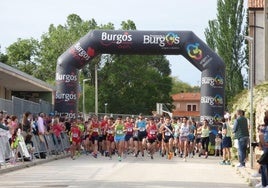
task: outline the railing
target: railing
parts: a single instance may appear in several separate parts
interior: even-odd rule
[[[39,103],[34,102],[18,98],[13,96],[12,99],[13,100],[8,100],[0,98],[0,110],[4,110],[9,114],[15,115],[20,119],[22,118],[23,112],[24,114],[27,110],[28,111],[34,114],[35,113],[43,112],[48,114],[51,112],[53,112],[53,105],[46,101],[42,100],[39,101]]]
[[[0,164],[6,167],[8,162],[9,163],[14,165],[17,160],[24,162],[26,158],[27,159],[31,160],[29,161],[34,161],[34,159],[39,158],[39,159],[44,158],[49,158],[56,155],[68,155],[68,152],[70,148],[70,142],[68,134],[64,132],[59,135],[59,137],[56,137],[54,133],[52,133],[44,135],[32,135],[31,141],[33,142],[33,146],[30,151],[28,150],[30,150],[23,140],[20,140],[17,148],[11,148],[8,137],[2,134],[1,133],[0,140]],[[16,156],[20,156],[17,159]]]

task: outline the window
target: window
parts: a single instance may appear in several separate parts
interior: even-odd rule
[[[193,105],[192,107],[192,111],[197,111],[197,109],[196,105]]]
[[[187,111],[191,111],[192,107],[191,109],[191,105],[187,105]]]

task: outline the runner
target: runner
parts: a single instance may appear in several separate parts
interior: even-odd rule
[[[180,124],[179,126],[180,121],[174,118],[172,126],[173,126],[174,132],[174,146],[173,144],[174,148],[174,153],[175,157],[177,155],[179,155],[180,148],[179,145],[179,140],[180,130],[179,132],[180,128]]]
[[[122,156],[124,148],[125,133],[126,129],[125,131],[124,126],[122,119],[122,116],[118,116],[118,117],[114,125],[115,131],[115,141],[118,154],[118,160],[120,161],[122,160]]]
[[[191,120],[188,120],[187,122],[189,129],[188,141],[189,153],[189,157],[193,158],[193,157],[195,154],[195,143],[196,127],[195,122]]]
[[[134,151],[133,133],[134,133],[134,125],[135,125],[133,121],[133,117],[132,119],[128,116],[127,118],[126,116],[126,121],[124,125],[125,126],[126,134],[125,138],[125,142],[124,147],[125,145],[125,149],[124,153],[126,154],[133,153]]]
[[[189,128],[189,122],[187,125],[187,117],[183,117],[182,126],[181,124],[180,133],[180,138],[179,136],[180,143],[182,150],[181,156],[182,155],[183,155],[183,159],[186,163],[186,158],[188,155],[188,136],[190,131]]]
[[[76,151],[79,151],[81,147],[80,145],[81,141],[81,131],[77,124],[76,120],[73,120],[71,124],[71,142],[72,142],[70,150],[71,150],[71,157],[74,161],[75,157]]]
[[[155,151],[155,144],[157,137],[157,127],[154,121],[154,119],[152,116],[149,120],[149,124],[147,126],[147,141],[148,139],[147,148],[150,155],[151,159],[153,159],[153,155]]]
[[[103,118],[103,119],[100,125],[100,129],[99,142],[99,150],[102,156],[103,156],[105,151],[106,151],[106,133],[108,121],[108,116],[105,115]]]
[[[173,157],[173,142],[174,138],[173,134],[174,134],[172,125],[171,124],[170,117],[166,117],[165,120],[165,122],[160,129],[160,130],[163,134],[163,136],[164,148],[167,155],[167,158],[170,159]],[[162,157],[164,155],[163,151],[162,153]]]
[[[162,154],[164,151],[164,145],[162,139],[163,139],[163,135],[161,131],[160,132],[160,128],[164,123],[164,118],[162,117],[160,117],[159,122],[157,124],[158,133],[157,134],[157,142],[156,146],[159,151],[160,155],[164,156]]]
[[[86,156],[87,155],[90,153],[92,145],[91,136],[91,134],[90,125],[88,121],[86,121],[85,124],[84,140],[84,147],[86,152]]]
[[[141,151],[142,155],[143,158],[144,156],[144,150],[146,146],[146,135],[147,137],[146,128],[146,122],[143,118],[142,114],[140,114],[139,117],[138,121],[136,123],[136,127],[138,130],[138,147],[139,149],[135,156],[137,157],[139,155],[139,151]]]
[[[93,151],[92,156],[95,158],[97,158],[98,148],[99,133],[100,131],[100,125],[98,121],[98,119],[96,115],[93,115],[92,118],[90,126],[90,132],[92,133],[91,135],[91,139],[93,146]]]
[[[112,154],[115,149],[114,131],[114,125],[113,127],[114,121],[113,123],[113,118],[109,118],[107,123],[107,127],[106,134],[107,132],[106,141],[106,150],[107,150],[105,155],[108,156],[109,156],[110,160],[112,158]]]

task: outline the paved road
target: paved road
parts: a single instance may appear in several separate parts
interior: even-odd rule
[[[112,160],[100,156],[97,160],[90,156],[83,155],[74,161],[68,158],[58,160],[11,172],[0,175],[0,187],[25,187],[29,188],[36,187],[71,187],[118,188],[132,188],[136,187],[157,188],[180,188],[184,187],[191,188],[215,187],[222,188],[239,188],[248,187],[246,181],[236,173],[235,168],[230,166],[223,166],[219,165],[220,158],[210,157],[207,159],[197,157],[184,162],[181,158],[175,157],[171,160],[167,160],[157,155],[153,161],[148,157],[136,157],[129,156],[120,163],[115,156]]]

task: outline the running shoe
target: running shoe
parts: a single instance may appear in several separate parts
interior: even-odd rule
[[[154,159],[153,156],[154,155],[151,155],[151,159]]]
[[[95,158],[97,158],[97,154],[93,153],[92,156]]]
[[[225,160],[224,160],[219,163],[222,165],[226,165],[226,164]]]
[[[118,156],[118,161],[121,162],[122,160],[120,156]]]

